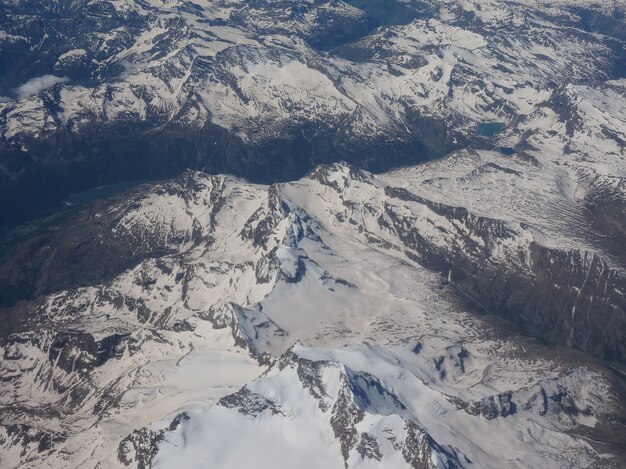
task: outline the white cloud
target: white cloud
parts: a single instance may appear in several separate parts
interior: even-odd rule
[[[16,88],[16,93],[19,99],[25,99],[38,94],[42,91],[50,88],[59,83],[64,83],[70,80],[66,77],[59,77],[52,75],[44,75],[44,76],[33,78]]]

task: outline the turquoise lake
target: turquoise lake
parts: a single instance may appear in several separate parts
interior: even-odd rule
[[[499,132],[505,127],[505,123],[499,122],[486,122],[484,123],[480,123],[477,127],[477,131],[480,136],[487,138],[491,138]]]

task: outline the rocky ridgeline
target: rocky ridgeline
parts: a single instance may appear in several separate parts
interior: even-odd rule
[[[591,93],[616,93],[623,70],[622,7],[617,3],[552,1],[548,6],[526,1],[500,2],[489,7],[452,1],[312,2],[295,7],[288,2],[232,0],[199,4],[189,1],[165,2],[6,2],[0,62],[7,64],[0,72],[0,110],[1,226],[11,226],[75,192],[121,181],[171,178],[187,168],[235,174],[263,183],[300,178],[316,164],[345,160],[374,171],[429,160],[460,148],[490,145],[476,134],[476,125],[486,122],[515,123],[546,108],[554,110],[571,132],[578,115],[568,103],[569,85],[586,86]],[[607,135],[623,146],[623,133],[606,128]]]
[[[50,415],[83,415],[88,425],[115,419],[135,403],[129,390],[156,385],[154,371],[142,371],[171,360],[165,369],[172,370],[207,344],[245,358],[258,373],[270,366],[265,376],[294,372],[303,391],[314,398],[348,466],[360,458],[380,460],[401,449],[403,460],[414,467],[428,467],[435,453],[449,464],[464,465],[464,456],[439,440],[407,410],[409,403],[388,387],[387,378],[367,369],[352,371],[350,365],[305,359],[293,351],[280,355],[291,339],[288,331],[266,311],[265,304],[274,293],[317,287],[328,293],[358,291],[359,287],[328,271],[325,259],[338,259],[345,255],[329,246],[337,239],[349,239],[396,262],[424,267],[439,276],[439,288],[487,313],[508,319],[529,336],[580,349],[606,359],[623,360],[623,294],[624,276],[611,257],[578,249],[558,249],[530,225],[476,215],[467,209],[426,199],[409,177],[405,188],[387,183],[385,175],[377,176],[346,164],[323,165],[298,182],[268,186],[253,185],[236,179],[190,172],[170,182],[158,184],[77,210],[69,227],[60,223],[57,233],[96,234],[72,260],[73,274],[89,268],[91,260],[105,247],[127,240],[126,250],[135,245],[137,252],[118,258],[119,266],[129,266],[111,279],[89,286],[72,285],[72,276],[52,269],[38,283],[43,292],[64,281],[69,288],[3,309],[5,328],[1,343],[5,359],[2,365],[4,447],[22,461],[54,455],[57,447],[68,445],[86,429],[45,424]],[[608,409],[616,407],[618,389],[603,376],[601,390],[588,391],[588,377],[578,369],[530,386],[516,386],[480,397],[451,394],[443,399],[465,415],[490,421],[508,417],[542,419],[561,432],[582,432],[612,443],[610,410],[600,408],[587,392],[605,393]],[[186,419],[181,417],[174,426],[144,426],[121,436],[115,443],[117,464],[147,466],[171,432],[184,432]],[[444,352],[424,361],[434,383],[444,391],[471,374],[478,362],[466,346],[451,344]],[[290,415],[280,402],[247,386],[220,399],[219,406],[253,417]],[[380,438],[361,425],[372,425],[366,413],[399,415],[404,424],[383,439],[396,449],[386,449]],[[341,370],[336,391],[327,391],[327,369]],[[31,253],[31,264],[49,264],[48,249]],[[32,239],[15,243],[16,252],[28,252]],[[13,265],[11,279],[24,279],[23,266]],[[392,407],[384,411],[377,407],[379,400]],[[53,256],[64,256],[61,244]],[[421,357],[421,344],[412,352]]]

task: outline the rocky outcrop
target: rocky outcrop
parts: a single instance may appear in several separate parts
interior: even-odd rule
[[[124,466],[135,467],[138,469],[148,469],[152,467],[152,462],[158,451],[158,445],[164,437],[164,431],[153,431],[144,428],[136,431],[122,440],[118,448],[117,457],[118,461]],[[169,429],[174,430],[178,424],[175,419]]]
[[[311,359],[300,356],[301,346],[296,346],[286,352],[258,379],[237,392],[221,399],[218,405],[221,409],[213,409],[190,416],[177,417],[176,422],[182,422],[182,427],[175,426],[173,434],[163,433],[164,438],[186,433],[196,419],[195,428],[211,425],[212,413],[219,412],[222,416],[225,408],[250,418],[266,422],[270,419],[276,419],[275,425],[285,424],[289,430],[289,420],[311,419],[307,425],[316,425],[317,431],[327,434],[338,443],[345,468],[353,467],[356,461],[361,460],[376,464],[385,464],[385,459],[393,456],[388,452],[391,444],[392,451],[400,451],[403,459],[412,468],[418,469],[451,468],[462,467],[455,450],[442,447],[410,417],[406,407],[399,398],[387,389],[381,379],[367,372],[353,370],[337,361]],[[305,414],[293,406],[302,404]],[[312,401],[317,409],[310,416]],[[288,387],[271,387],[276,382]],[[294,423],[294,433],[299,425]]]
[[[429,268],[439,272],[446,282],[451,282],[472,304],[485,312],[501,316],[515,323],[525,333],[554,343],[576,347],[608,360],[623,361],[626,356],[626,295],[626,280],[621,269],[595,254],[579,250],[563,250],[544,246],[532,239],[523,224],[518,232],[502,221],[474,216],[464,208],[447,206],[414,196],[405,189],[388,187],[384,190],[390,198],[416,204],[423,207],[453,226],[454,232],[434,224],[451,242],[443,246],[422,235],[420,226],[415,226],[412,219],[403,215],[394,205],[386,205],[385,210],[392,229],[408,249],[407,255]]]
[[[327,0],[294,7],[286,2],[209,2],[205,9],[188,0],[170,4],[131,2],[122,7],[115,2],[10,2],[3,13],[4,31],[0,62],[7,64],[0,73],[0,227],[7,228],[55,206],[68,195],[101,185],[134,180],[153,180],[174,177],[187,168],[233,174],[264,183],[298,179],[317,164],[345,160],[376,172],[435,158],[462,147],[485,145],[475,134],[475,125],[484,120],[514,121],[540,102],[543,92],[561,82],[591,83],[623,77],[622,12],[596,6],[585,8],[561,4],[548,8],[526,2],[523,10],[505,3],[497,4],[517,26],[503,29],[498,18],[465,9],[454,2],[442,5],[431,2],[365,1],[341,3]],[[480,61],[452,59],[446,55],[450,47],[478,56]],[[523,52],[531,47],[550,49],[529,59]],[[261,77],[258,83],[248,78],[253,74]]]

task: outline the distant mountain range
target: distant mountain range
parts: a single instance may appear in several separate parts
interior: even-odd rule
[[[625,64],[623,2],[552,1],[539,3],[527,1],[462,2],[378,0],[332,1],[15,1],[3,1],[0,59],[0,193],[2,226],[10,225],[72,193],[121,180],[151,180],[172,177],[187,168],[235,174],[263,183],[300,178],[316,164],[344,160],[375,172],[439,157],[456,149],[489,146],[475,133],[477,124],[494,121],[510,124],[514,146],[527,141],[539,122],[522,123],[539,115],[570,123],[561,129],[569,135],[581,122],[573,116],[579,99],[590,99],[601,114],[607,101],[613,103],[616,122],[598,121],[596,151],[610,150],[610,167],[623,156],[624,120],[618,111],[623,105]],[[559,148],[568,143],[557,137]]]

